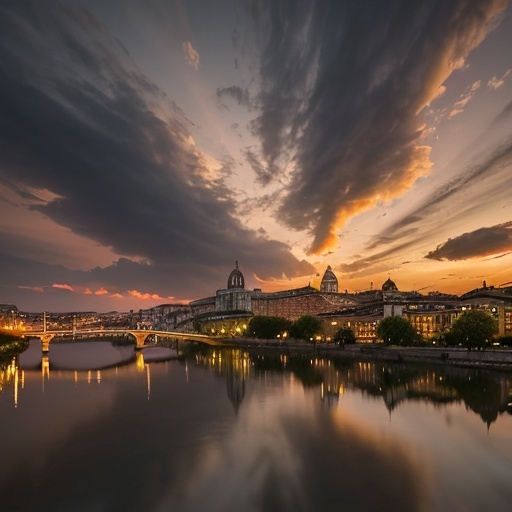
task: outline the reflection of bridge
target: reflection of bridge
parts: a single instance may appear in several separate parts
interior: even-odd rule
[[[41,339],[43,352],[48,352],[50,342],[57,337],[71,337],[75,338],[94,337],[102,337],[126,335],[132,335],[136,343],[136,348],[142,348],[149,336],[159,336],[178,340],[197,341],[211,345],[223,345],[223,341],[205,335],[179,332],[170,331],[127,329],[109,329],[81,330],[77,330],[33,331],[25,331],[23,334],[28,337],[36,337]]]

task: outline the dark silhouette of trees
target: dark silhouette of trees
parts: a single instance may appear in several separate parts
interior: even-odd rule
[[[395,345],[402,346],[413,345],[417,341],[419,337],[411,323],[406,319],[400,316],[391,316],[383,319],[378,326],[376,332],[378,337],[382,339],[385,345]]]
[[[453,324],[451,328],[445,335],[445,340],[448,345],[457,345],[461,344],[469,349],[474,348],[482,348],[489,344],[493,339],[498,330],[497,322],[493,317],[484,311],[480,310],[471,310],[463,313]]]
[[[320,332],[321,326],[321,321],[313,316],[308,315],[304,315],[292,324],[290,331],[290,336],[293,338],[305,340],[314,340],[316,335]]]
[[[356,337],[353,330],[348,327],[341,327],[335,334],[333,340],[336,343],[340,345],[355,344],[356,342]]]
[[[248,329],[248,333],[255,338],[264,339],[274,339],[278,337],[278,335],[282,336],[284,332],[288,332],[292,326],[292,322],[286,319],[280,317],[264,316],[253,316],[249,322]]]

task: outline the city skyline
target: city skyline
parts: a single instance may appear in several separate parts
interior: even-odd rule
[[[422,290],[461,294],[483,284],[498,286],[512,281],[512,7],[507,0],[409,2],[405,0],[382,2],[232,1],[170,3],[158,0],[21,2],[6,0],[0,7],[0,29],[4,35],[0,53],[2,115],[0,119],[0,303],[11,303],[26,311],[126,311],[207,297],[223,286],[238,259],[247,287],[273,291],[318,284],[328,264],[338,277],[340,290],[353,292],[380,287],[390,275],[401,290]]]

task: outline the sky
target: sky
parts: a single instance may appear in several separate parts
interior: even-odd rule
[[[238,261],[247,288],[274,291],[318,284],[329,264],[338,278],[340,291],[356,292],[378,288],[390,276],[400,290],[462,294],[483,284],[499,286],[512,281],[512,6],[506,0],[344,0],[279,0],[46,0],[1,0],[0,15],[0,303],[14,304],[22,311],[127,311],[207,297],[226,287],[228,275]]]

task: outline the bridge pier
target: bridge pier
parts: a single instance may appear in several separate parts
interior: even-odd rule
[[[45,354],[49,352],[49,347],[50,343],[54,337],[54,335],[50,334],[45,334],[40,338],[41,340],[42,350],[43,354]]]
[[[141,350],[144,346],[145,342],[150,333],[145,332],[131,331],[129,332],[135,337],[136,341],[136,346],[135,348]]]

